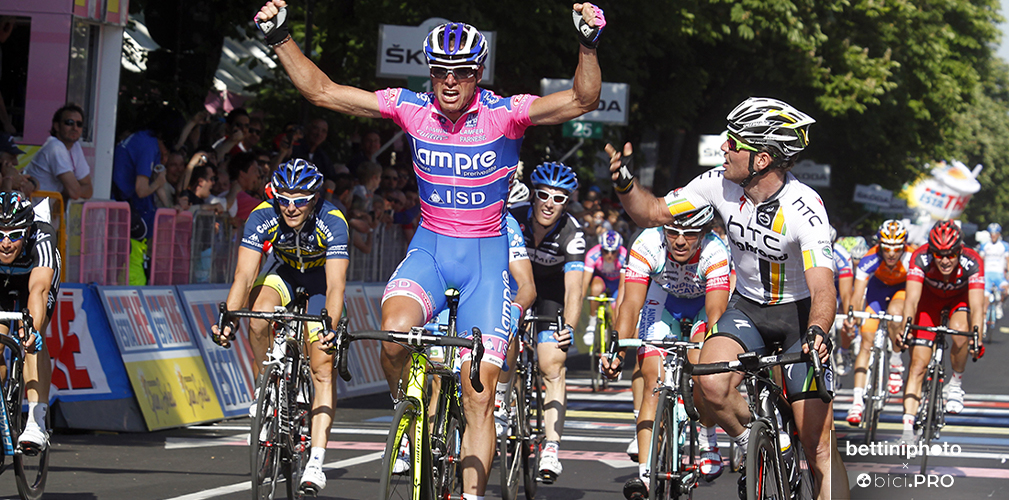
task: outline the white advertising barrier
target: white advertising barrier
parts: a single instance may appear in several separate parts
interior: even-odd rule
[[[920,224],[927,223],[929,219],[936,220],[956,219],[961,215],[972,196],[980,190],[980,183],[975,179],[983,167],[979,164],[972,171],[959,161],[954,160],[948,163],[942,161],[931,170],[931,177],[925,177],[904,187],[902,194],[908,201],[908,206],[918,212],[915,222]]]
[[[629,85],[625,83],[617,83],[603,82],[598,106],[596,110],[574,119],[573,121],[582,121],[595,122],[619,125],[626,125],[629,100]],[[556,92],[572,89],[572,81],[568,79],[555,79],[543,78],[541,82],[541,95],[545,96]]]
[[[377,59],[377,76],[386,78],[405,77],[429,77],[430,73],[424,53],[424,40],[433,28],[450,21],[440,18],[432,18],[425,21],[418,26],[380,25]],[[481,31],[487,41],[489,53],[484,65],[485,69],[481,82],[493,85],[494,79],[496,32],[490,31]]]

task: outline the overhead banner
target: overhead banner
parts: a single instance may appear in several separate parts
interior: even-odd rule
[[[131,398],[132,394],[124,365],[117,354],[117,348],[96,290],[88,285],[76,284],[61,284],[57,302],[46,336],[46,342],[52,361],[52,399],[65,402],[91,401]]]
[[[819,164],[807,159],[797,162],[791,170],[792,174],[800,181],[810,186],[819,187],[830,187],[831,165]]]
[[[138,402],[149,430],[155,430],[223,419],[221,406],[198,347],[190,334],[174,287],[99,287],[99,293]]]
[[[869,185],[865,185],[857,184],[853,196],[853,201],[857,203],[863,203],[869,205],[876,205],[882,207],[890,207],[892,196],[892,191],[884,189],[880,186],[875,184]]]
[[[596,110],[577,117],[573,121],[584,121],[620,125],[626,125],[629,101],[629,85],[625,83],[602,82],[599,103]],[[558,79],[542,78],[541,83],[541,95],[545,96],[557,92],[571,89],[573,84],[571,79]]]
[[[698,154],[698,164],[701,166],[714,167],[723,165],[725,158],[724,153],[721,149],[722,144],[727,140],[727,131],[723,131],[721,135],[702,135],[699,137]]]
[[[189,330],[193,332],[219,399],[223,414],[227,417],[247,416],[248,408],[251,404],[255,381],[252,373],[253,355],[248,340],[248,321],[239,321],[239,329],[230,349],[222,348],[212,341],[210,326],[217,323],[219,313],[218,304],[226,300],[229,290],[229,285],[183,285],[177,287],[186,317]]]
[[[394,77],[431,77],[424,51],[424,40],[432,29],[450,21],[439,18],[432,18],[422,22],[420,26],[380,25],[376,70],[376,76],[385,78]],[[484,71],[481,83],[494,84],[496,45],[496,31],[481,31],[487,42],[488,56],[484,63]]]

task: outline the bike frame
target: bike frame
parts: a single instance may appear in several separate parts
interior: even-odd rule
[[[865,443],[874,442],[879,417],[890,394],[884,388],[886,381],[885,375],[888,371],[886,365],[887,353],[891,350],[888,348],[889,334],[888,326],[890,322],[900,323],[904,318],[884,313],[872,313],[855,311],[849,306],[848,318],[877,319],[878,323],[873,339],[873,343],[869,355],[865,384],[866,412],[862,424],[866,430]]]

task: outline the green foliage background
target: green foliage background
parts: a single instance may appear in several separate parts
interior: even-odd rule
[[[626,128],[608,127],[607,140],[638,142],[648,133],[660,137],[656,192],[684,183],[701,170],[696,164],[696,137],[723,131],[726,113],[748,95],[783,98],[818,119],[811,132],[812,145],[802,157],[833,165],[831,189],[820,189],[833,220],[852,221],[862,215],[862,208],[849,202],[855,183],[877,183],[894,191],[923,171],[926,163],[955,157],[969,166],[982,162],[981,190],[970,204],[965,218],[978,223],[1009,222],[1009,149],[1009,69],[993,52],[1000,39],[998,0],[622,0],[602,3],[608,23],[599,51],[604,81],[630,83],[630,121]],[[402,80],[381,80],[374,77],[379,24],[417,25],[432,16],[465,22],[498,34],[495,91],[500,94],[538,93],[540,78],[570,78],[578,60],[569,2],[534,0],[440,2],[383,0],[313,1],[314,38],[310,57],[336,82],[368,89],[405,85]],[[253,90],[259,95],[253,106],[265,110],[274,129],[297,116],[301,99],[282,71]],[[535,127],[528,132],[522,155],[525,164],[536,164],[547,155],[557,157],[575,143],[561,136],[561,127]],[[261,3],[205,0],[218,15],[210,25],[221,36],[245,22]],[[333,145],[362,128],[396,129],[391,122],[359,120],[312,108],[308,115],[328,118]],[[295,40],[303,44],[307,1],[295,0],[290,4]],[[583,148],[575,162],[589,176],[588,166],[603,141],[596,141]],[[179,93],[167,97],[183,110],[198,106]],[[869,228],[880,218],[869,218],[863,224]],[[130,8],[143,8],[140,0]]]

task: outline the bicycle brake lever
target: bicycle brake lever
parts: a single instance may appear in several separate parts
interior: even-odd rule
[[[348,318],[342,318],[336,327],[337,335],[334,341],[336,347],[336,351],[338,372],[343,380],[349,382],[352,377],[348,369],[349,349],[349,341],[347,329],[348,322]]]
[[[473,346],[471,356],[471,363],[470,378],[471,384],[477,393],[482,393],[484,389],[480,376],[480,366],[484,352],[484,347],[482,341],[482,335],[480,329],[474,326],[472,329],[473,335],[472,334]]]

